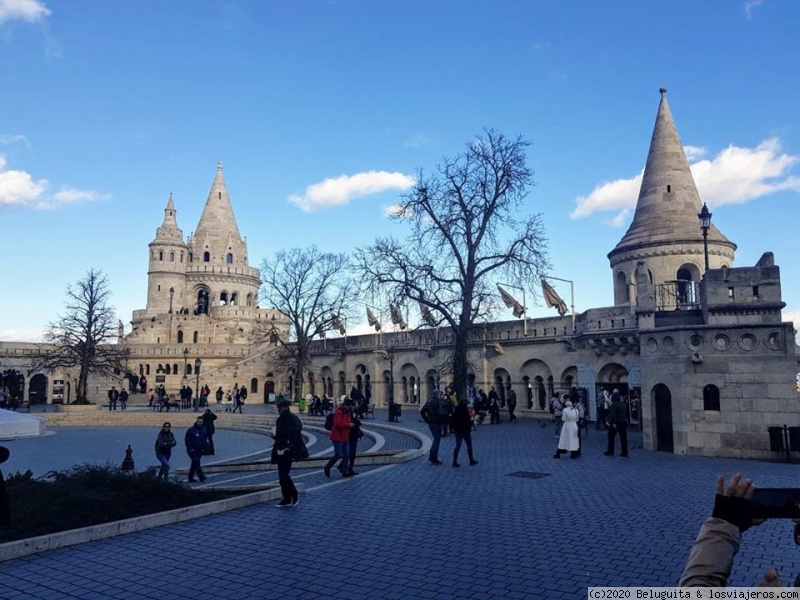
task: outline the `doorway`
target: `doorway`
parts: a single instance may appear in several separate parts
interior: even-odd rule
[[[672,419],[671,394],[669,388],[663,384],[658,384],[653,389],[652,394],[652,398],[655,405],[656,431],[656,450],[670,453],[674,453],[674,441]]]

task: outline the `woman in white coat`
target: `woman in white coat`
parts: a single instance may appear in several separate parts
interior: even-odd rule
[[[571,459],[579,458],[580,442],[578,432],[578,427],[579,413],[570,400],[565,400],[565,404],[562,415],[563,425],[560,436],[557,450],[554,458],[559,459],[560,455],[569,451]]]

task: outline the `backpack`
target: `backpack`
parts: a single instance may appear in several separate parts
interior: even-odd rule
[[[324,424],[324,429],[328,431],[331,431],[333,426],[333,421],[334,415],[333,410],[326,415],[326,416]]]

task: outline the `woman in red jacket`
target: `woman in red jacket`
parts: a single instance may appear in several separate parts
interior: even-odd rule
[[[325,477],[330,477],[330,473],[333,466],[341,459],[341,463],[338,468],[343,477],[348,477],[351,470],[350,465],[350,454],[349,449],[350,431],[353,426],[352,419],[352,412],[353,400],[343,396],[341,402],[333,416],[333,422],[330,434],[330,439],[333,445],[334,451],[334,455],[328,462],[324,468]]]

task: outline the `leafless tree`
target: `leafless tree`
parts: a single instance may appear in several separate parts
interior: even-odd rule
[[[272,259],[265,259],[260,267],[263,284],[261,292],[261,305],[272,307],[284,314],[289,323],[289,333],[288,337],[273,323],[265,322],[256,332],[256,342],[277,344],[281,345],[282,366],[295,372],[293,396],[297,398],[304,394],[305,372],[310,363],[311,342],[327,330],[335,329],[334,322],[345,318],[351,309],[357,289],[352,280],[350,259],[346,254],[325,253],[318,250],[316,246],[278,251]]]
[[[58,368],[67,369],[77,367],[79,372],[75,403],[87,403],[87,384],[89,375],[94,373],[104,375],[118,374],[124,367],[130,352],[124,346],[113,343],[119,333],[114,309],[108,304],[110,293],[106,277],[99,270],[91,269],[84,278],[67,287],[65,313],[56,321],[50,323],[43,339],[48,344],[33,360],[33,369],[53,371]]]
[[[468,345],[470,333],[478,324],[488,320],[496,300],[495,284],[503,280],[510,280],[533,289],[533,283],[549,266],[546,239],[541,215],[521,212],[529,205],[528,194],[533,174],[526,163],[525,151],[529,143],[521,137],[510,139],[493,130],[487,130],[467,145],[464,152],[452,158],[445,158],[431,176],[419,171],[416,183],[395,208],[393,218],[408,225],[411,233],[404,242],[391,238],[379,238],[370,246],[356,251],[356,266],[366,274],[367,291],[395,302],[418,302],[430,309],[434,319],[453,330],[455,341],[451,362],[455,389],[460,398],[466,391],[468,372]]]

